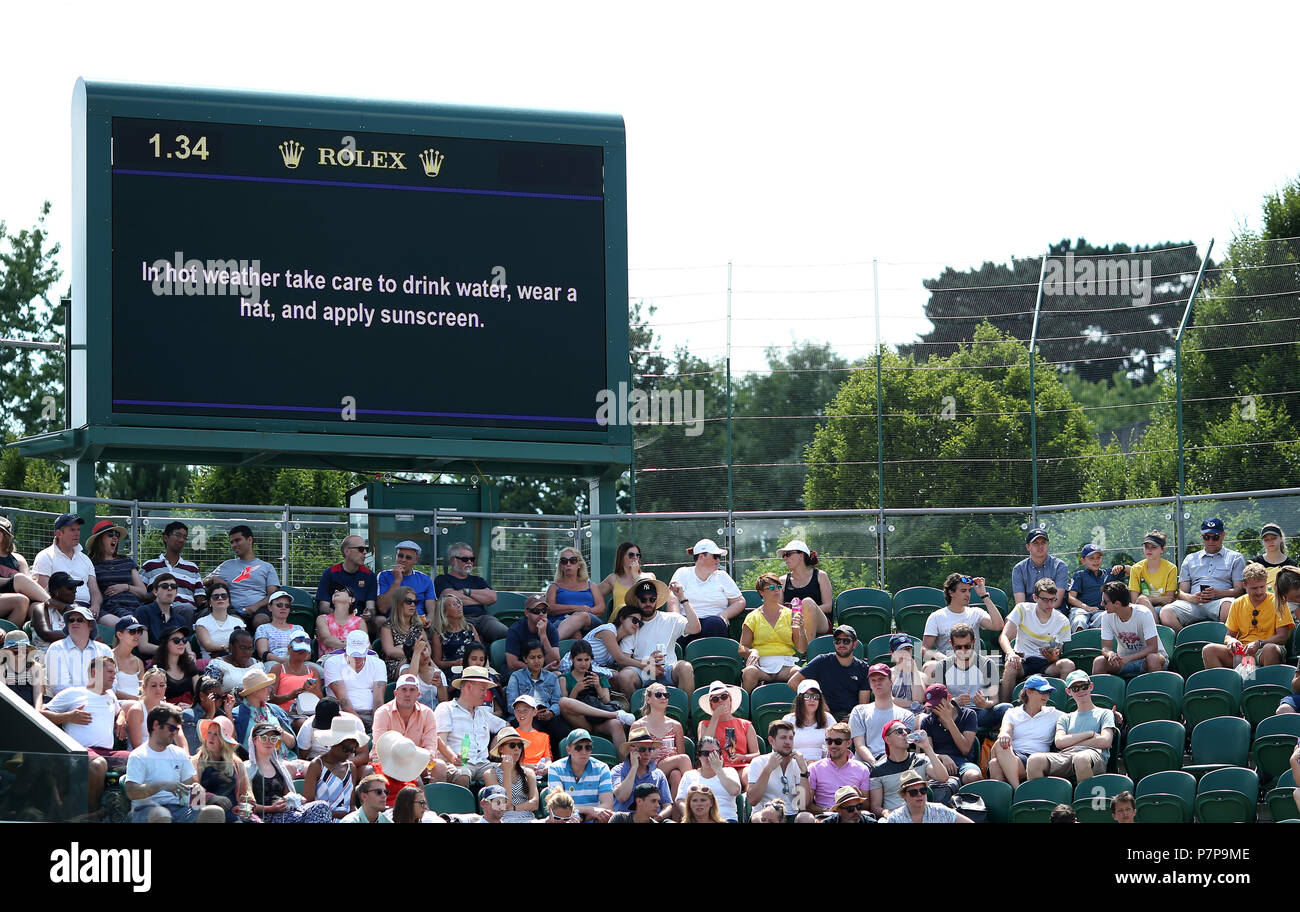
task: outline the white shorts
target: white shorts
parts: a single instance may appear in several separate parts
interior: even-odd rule
[[[766,674],[778,674],[782,669],[796,665],[797,662],[794,656],[760,656],[758,663],[758,667]]]

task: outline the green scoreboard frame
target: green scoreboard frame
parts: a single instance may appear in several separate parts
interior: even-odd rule
[[[567,417],[496,414],[507,409],[473,409],[479,390],[506,377],[524,398],[551,374],[563,383],[567,363],[583,370],[582,390],[602,381],[606,390],[629,382],[625,135],[621,116],[483,108],[76,81],[72,111],[74,222],[66,429],[20,441],[19,448],[31,455],[70,459],[345,467],[357,470],[458,471],[475,465],[488,472],[535,472],[610,477],[631,463],[631,430],[625,425],[574,424],[578,397],[570,389]],[[328,377],[331,371],[374,371],[400,383],[454,384],[467,413],[408,411],[401,420],[388,420],[381,409],[359,409],[350,420],[286,411],[259,413],[175,409],[164,372],[150,378],[162,408],[151,410],[152,399],[115,399],[111,378],[125,369],[120,347],[114,364],[114,330],[127,314],[113,312],[125,264],[117,261],[118,285],[114,280],[114,179],[140,173],[139,154],[152,155],[159,179],[158,215],[170,204],[169,188],[194,184],[222,134],[228,136],[222,179],[347,186],[354,199],[436,198],[433,194],[388,193],[441,175],[440,193],[580,199],[599,208],[598,230],[575,231],[574,252],[603,271],[603,301],[583,300],[586,321],[572,306],[569,314],[596,344],[528,346],[517,338],[499,346],[487,335],[476,370],[447,376],[430,369],[438,356],[436,340],[408,373],[396,371],[383,350],[360,355],[308,349],[284,353],[284,369]],[[564,163],[590,151],[599,166],[595,194],[532,193],[564,185]],[[254,356],[224,345],[199,345],[192,358],[218,376],[237,376]],[[303,169],[269,178],[264,146],[281,134],[289,141],[301,137]],[[130,127],[135,164],[113,141]],[[247,217],[274,218],[275,190],[266,193],[266,209]],[[147,374],[155,361],[146,347],[133,369]],[[235,153],[256,144],[259,164]],[[591,389],[585,406],[596,415],[598,389]],[[180,133],[218,135],[203,145]],[[322,172],[326,164],[355,164],[361,167]],[[326,134],[343,144],[338,151],[323,147]],[[283,149],[274,167],[294,168]],[[447,179],[453,159],[460,165],[458,181]],[[143,139],[151,120],[160,124],[156,136]],[[580,169],[591,186],[590,154]],[[564,240],[542,238],[563,255]],[[202,219],[205,213],[185,212],[184,219]],[[419,232],[419,223],[396,227]],[[235,407],[249,399],[231,395]]]

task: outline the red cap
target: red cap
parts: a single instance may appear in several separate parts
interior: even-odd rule
[[[925,704],[933,706],[950,697],[950,693],[944,684],[936,683],[928,686],[925,691]]]
[[[907,730],[905,723],[897,719],[893,719],[883,725],[881,734],[882,740],[886,739],[891,728],[895,725],[903,726],[905,731]]]
[[[871,675],[883,675],[887,677],[891,677],[891,671],[889,666],[885,663],[877,663],[869,667],[868,675],[869,679]]]

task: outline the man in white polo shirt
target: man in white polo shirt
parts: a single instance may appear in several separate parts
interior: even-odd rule
[[[49,696],[54,696],[67,687],[83,687],[88,684],[87,671],[90,659],[96,656],[112,657],[112,651],[107,645],[94,639],[94,622],[89,609],[79,606],[72,606],[64,614],[67,636],[50,645],[46,651],[46,691]]]
[[[75,598],[76,603],[90,608],[92,620],[97,617],[102,598],[96,582],[94,566],[80,544],[80,533],[83,519],[75,514],[65,513],[55,520],[54,542],[36,555],[32,563],[32,570],[38,584],[48,591],[49,578],[57,571],[63,571],[80,581]]]
[[[124,751],[114,751],[115,725],[120,706],[112,688],[116,673],[116,661],[111,655],[91,657],[85,670],[87,686],[66,687],[42,708],[42,715],[52,723],[61,726],[68,735],[87,749],[89,764],[89,804],[92,814],[97,810],[104,790],[106,773],[110,768],[118,770],[125,768],[128,754]]]

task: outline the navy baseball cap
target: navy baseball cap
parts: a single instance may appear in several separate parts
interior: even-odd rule
[[[889,646],[891,652],[896,651],[902,648],[914,649],[914,642],[910,636],[906,634],[895,634],[890,640]]]
[[[76,514],[72,513],[66,513],[59,516],[55,521],[54,530],[59,531],[65,527],[72,524],[80,524],[84,523],[83,518]]]
[[[1092,544],[1087,544],[1081,549],[1080,556],[1085,559],[1093,554],[1102,553],[1102,549],[1099,548]]]
[[[1212,532],[1221,535],[1224,533],[1225,527],[1223,521],[1217,517],[1212,517],[1205,520],[1201,525],[1200,533],[1204,534],[1208,532]]]
[[[1025,540],[1026,544],[1032,543],[1035,540],[1040,537],[1046,539],[1048,538],[1047,532],[1041,528],[1032,528],[1027,532]]]

